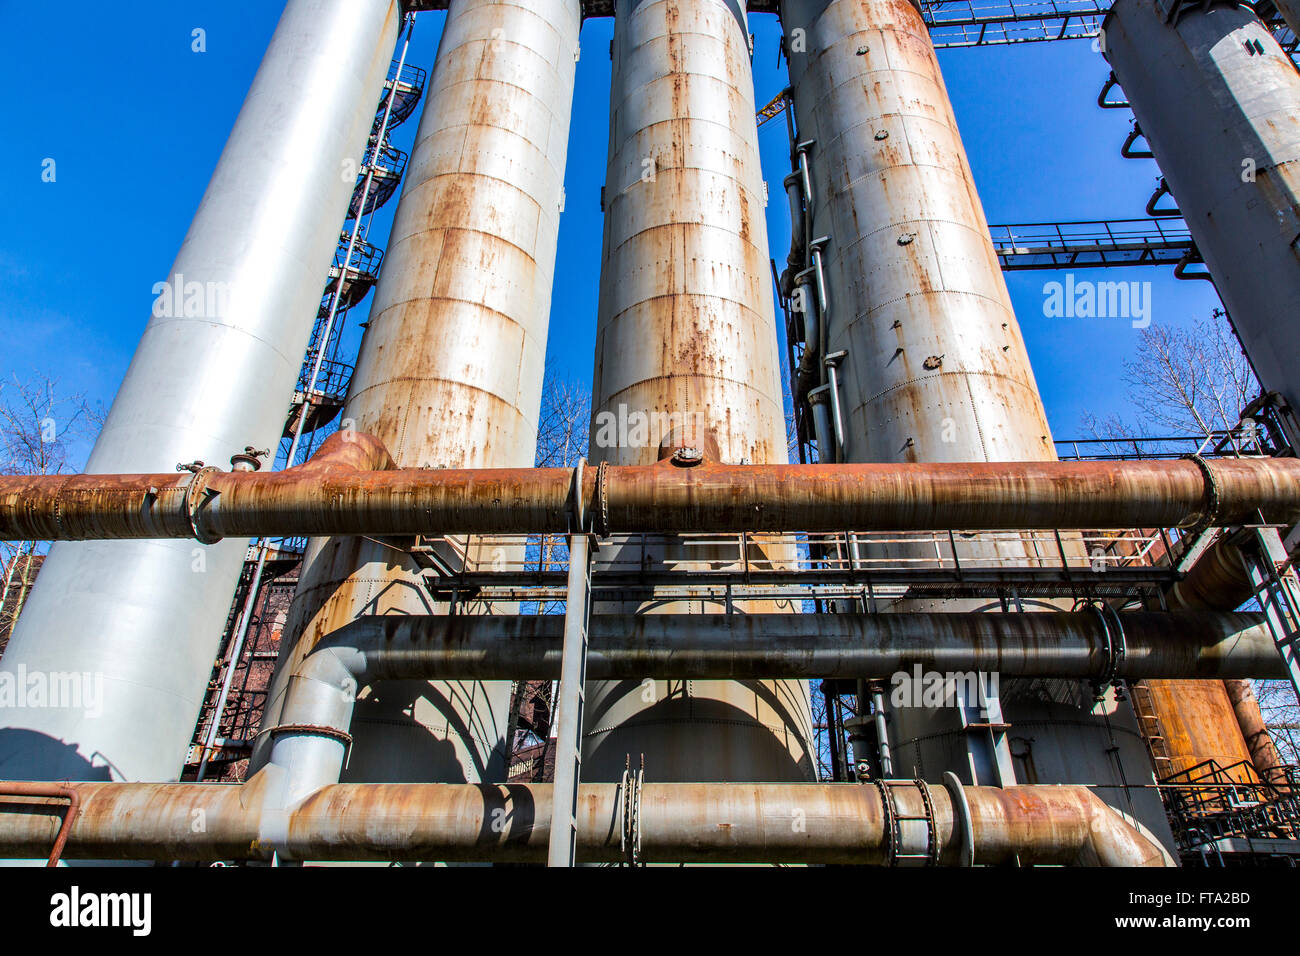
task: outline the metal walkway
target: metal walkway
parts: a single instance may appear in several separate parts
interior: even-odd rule
[[[990,231],[1000,264],[1004,271],[1042,270],[1068,268],[1098,268],[1143,265],[1175,265],[1199,261],[1191,235],[1183,220],[1145,219],[990,225]]]

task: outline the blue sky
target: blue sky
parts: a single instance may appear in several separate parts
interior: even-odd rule
[[[126,4],[84,0],[49,5],[0,0],[0,70],[6,71],[0,174],[6,187],[0,215],[0,376],[52,375],[68,390],[109,404],[151,310],[152,285],[166,276],[283,7],[281,0],[250,0],[237,4],[212,0],[135,0]],[[1140,217],[1159,173],[1151,161],[1123,160],[1118,153],[1132,116],[1126,111],[1101,111],[1094,103],[1108,68],[1085,40],[939,53],[987,216],[992,223]],[[590,380],[602,225],[599,204],[607,147],[610,19],[584,25],[573,121],[549,350],[550,362],[565,375]],[[1126,411],[1121,362],[1133,356],[1138,334],[1125,319],[1044,318],[1043,287],[1053,273],[1009,274],[1009,285],[1056,438],[1078,436],[1080,415]],[[1154,321],[1188,325],[1219,304],[1208,283],[1176,281],[1170,267],[1112,270],[1106,279],[1151,281]],[[763,166],[773,199],[766,211],[772,254],[781,263],[788,245],[788,212],[779,197],[788,164],[783,120],[760,130]],[[771,15],[754,15],[756,101],[762,106],[787,83],[783,66],[777,67],[777,20]],[[421,14],[410,60],[431,69],[443,15]],[[370,238],[383,246],[395,201],[378,218]],[[190,33],[197,26],[207,31],[207,52],[192,53]],[[408,149],[417,122],[413,118],[393,139]],[[42,161],[57,161],[57,182],[41,182]]]

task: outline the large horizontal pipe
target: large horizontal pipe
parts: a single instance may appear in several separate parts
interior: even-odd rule
[[[1054,786],[928,788],[934,828],[910,820],[888,827],[879,786],[839,784],[678,784],[644,784],[637,819],[641,860],[649,862],[890,864],[898,855],[929,854],[939,865],[976,864],[1160,866],[1170,862],[1161,849],[1084,787]],[[263,811],[275,783],[262,772],[243,785],[74,783],[82,804],[63,855],[67,858],[211,861],[269,858],[273,852],[285,860],[545,861],[549,836],[551,785],[340,784],[324,787],[290,810]],[[577,818],[579,861],[614,862],[623,859],[623,794],[618,784],[583,784],[580,789]],[[0,796],[0,858],[45,857],[59,829],[58,814],[30,811],[47,798]],[[891,805],[897,818],[926,816],[920,789],[911,782],[889,785]]]
[[[1186,526],[1202,522],[1226,525],[1252,520],[1260,510],[1268,521],[1283,522],[1300,515],[1300,458],[1153,461],[1081,461],[795,465],[684,464],[670,459],[651,465],[586,469],[580,482],[585,514],[592,516],[596,533],[984,529],[1052,529]],[[573,471],[566,469],[391,469],[383,445],[367,435],[350,432],[332,436],[310,463],[278,473],[221,472],[208,467],[195,474],[0,476],[0,540],[73,540],[119,538],[195,538],[208,543],[224,537],[551,532],[571,531]]]
[[[937,705],[958,689],[948,675],[990,671],[1022,677],[1087,677],[1104,683],[1123,678],[1278,674],[1285,668],[1259,615],[1141,612],[1107,617],[1097,611],[1071,614],[689,615],[596,616],[591,619],[586,673],[587,679],[885,678],[902,672],[914,675],[906,690]],[[296,769],[291,799],[338,780],[345,762],[356,689],[384,679],[556,679],[561,673],[563,619],[553,616],[379,616],[363,618],[321,639],[288,678],[278,722],[263,722],[253,762]]]
[[[587,679],[885,678],[918,665],[931,672],[999,671],[1005,677],[1128,678],[1283,677],[1284,668],[1262,614],[1197,612],[1125,612],[1109,620],[1122,623],[1124,652],[1112,663],[1100,614],[1088,612],[1025,614],[979,613],[648,615],[591,617],[587,667]],[[360,687],[376,679],[554,680],[560,676],[563,624],[562,616],[365,616],[321,640],[299,673],[342,667]]]

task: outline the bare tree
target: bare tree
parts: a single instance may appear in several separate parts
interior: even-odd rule
[[[536,462],[537,467],[571,467],[587,453],[591,411],[591,392],[582,382],[557,376],[553,367],[547,367],[540,410]]]
[[[1237,427],[1241,411],[1262,391],[1223,311],[1216,310],[1212,316],[1186,329],[1154,324],[1141,331],[1135,358],[1123,364],[1128,400],[1139,422],[1112,415],[1101,419],[1089,414],[1083,415],[1082,426],[1093,437],[1107,440],[1108,453],[1139,453],[1139,437],[1165,434],[1202,438]],[[1289,681],[1253,681],[1262,714],[1285,761],[1300,764],[1300,738],[1300,708]]]
[[[79,394],[62,395],[55,380],[37,376],[24,382],[15,376],[11,381],[0,380],[0,474],[57,474],[71,470],[80,463],[85,444],[96,435],[102,424],[102,415]],[[4,648],[39,568],[43,548],[41,542],[0,542],[0,652]]]
[[[1101,419],[1085,412],[1082,421],[1084,431],[1097,438],[1113,440],[1116,448],[1132,451],[1137,437],[1168,435],[1205,438],[1214,433],[1230,430],[1238,424],[1241,410],[1257,396],[1261,389],[1223,311],[1216,310],[1212,316],[1188,328],[1154,324],[1140,331],[1135,358],[1123,362],[1123,381],[1128,385],[1127,396],[1138,421],[1134,423],[1114,414]]]

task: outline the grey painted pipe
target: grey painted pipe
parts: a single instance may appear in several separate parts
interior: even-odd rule
[[[592,615],[586,668],[588,679],[886,678],[919,664],[926,672],[996,671],[1007,677],[1103,678],[1109,669],[1100,615],[1085,613],[970,613],[653,615]],[[544,680],[559,678],[564,618],[560,616],[367,616],[322,639],[297,674],[343,690],[348,682],[415,678]],[[1177,611],[1121,613],[1126,649],[1114,676],[1135,680],[1151,678],[1283,677],[1284,669],[1262,614]]]
[[[1100,615],[1090,613],[813,615],[790,614],[592,616],[585,674],[588,680],[820,678],[883,678],[917,671],[915,691],[923,692],[927,673],[999,672],[1006,677],[1094,678],[1280,677],[1284,669],[1262,615],[1174,611],[1121,613],[1126,654],[1114,662],[1106,650]],[[357,689],[378,680],[425,679],[521,680],[561,678],[564,619],[558,616],[378,616],[363,618],[322,639],[289,676],[279,721],[260,730],[258,750],[269,748],[269,763],[287,772],[282,797],[286,807],[319,788],[337,782],[345,762]]]
[[[649,862],[897,864],[897,854],[928,854],[939,866],[967,863],[981,864],[1143,866],[1174,865],[1162,849],[1083,786],[928,788],[935,827],[906,820],[896,835],[886,823],[881,787],[852,784],[644,784],[637,821],[642,860]],[[82,804],[63,855],[67,858],[170,860],[268,859],[273,853],[286,860],[543,861],[547,855],[552,787],[547,784],[334,784],[289,807],[281,804],[274,767],[241,784],[74,784]],[[623,859],[623,795],[619,784],[582,784],[578,802],[578,860],[613,862]],[[0,796],[0,857],[46,857],[58,831],[63,804],[50,798]],[[897,817],[924,816],[922,793],[914,782],[889,783],[889,799]]]

